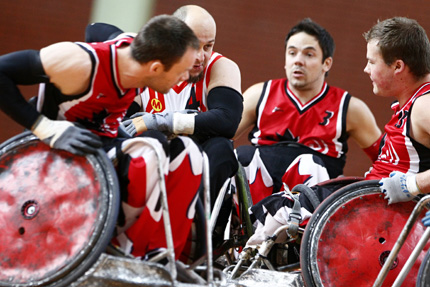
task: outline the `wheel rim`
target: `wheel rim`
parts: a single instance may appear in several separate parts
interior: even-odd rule
[[[303,258],[302,265],[303,276],[307,286],[372,286],[378,274],[414,208],[416,203],[410,202],[388,205],[379,190],[378,181],[365,181],[351,185],[336,192],[325,201],[315,212],[318,216],[312,217],[306,228],[303,238],[301,253]],[[382,286],[391,286],[400,271],[425,230],[420,220],[412,230],[396,259]],[[428,247],[428,244],[412,268],[405,282],[409,282],[407,286],[415,286],[415,279],[421,262]]]
[[[102,248],[94,248],[101,239],[107,245],[107,238],[111,237],[112,221],[106,226],[108,219],[117,213],[116,206],[112,204],[112,190],[106,187],[107,180],[102,161],[99,156],[76,156],[64,151],[53,150],[30,134],[22,134],[0,146],[0,197],[2,201],[0,211],[0,220],[4,227],[0,237],[0,253],[3,259],[0,263],[0,286],[47,286],[73,274],[74,280],[85,271],[80,266],[91,254],[93,262],[100,255]]]

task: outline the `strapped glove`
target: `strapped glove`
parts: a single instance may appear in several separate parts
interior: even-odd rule
[[[388,199],[388,204],[400,202],[404,202],[412,200],[416,195],[420,193],[419,189],[416,183],[415,175],[409,176],[401,172],[397,171],[390,172],[389,178],[384,178],[379,181],[380,187],[381,192],[385,194],[385,199]]]
[[[424,226],[429,227],[430,227],[430,211],[427,211],[425,217],[423,217],[422,221],[424,225]]]
[[[51,120],[44,116],[40,116],[33,126],[31,130],[39,139],[53,148],[67,151],[77,155],[83,155],[87,153],[95,153],[102,145],[100,138],[87,129],[79,127],[68,121],[63,121]]]
[[[174,112],[166,112],[151,114],[153,113],[139,112],[131,116],[129,120],[126,120],[121,123],[122,127],[129,135],[133,136],[136,134],[143,132],[147,130],[157,130],[162,132],[168,135],[177,134],[192,134],[194,131],[194,117],[198,111],[194,110],[185,109],[180,111]]]

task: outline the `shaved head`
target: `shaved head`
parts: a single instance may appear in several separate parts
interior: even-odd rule
[[[186,23],[193,31],[195,27],[204,26],[208,29],[212,28],[214,33],[216,33],[216,26],[215,21],[212,16],[208,11],[201,7],[196,5],[186,5],[177,9],[172,15],[177,17]]]
[[[202,7],[195,5],[186,5],[177,9],[172,15],[175,16],[187,24],[195,34],[199,40],[200,44],[199,53],[199,57],[196,61],[192,71],[190,73],[190,77],[188,82],[197,82],[202,79],[204,70],[208,63],[213,51],[213,47],[215,43],[216,31],[216,24],[214,19],[210,13]]]

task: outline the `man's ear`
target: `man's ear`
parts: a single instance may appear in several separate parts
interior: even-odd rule
[[[328,57],[324,60],[323,65],[323,69],[326,73],[327,72],[331,69],[333,63],[333,59],[332,57]]]
[[[154,60],[150,65],[150,71],[153,73],[159,73],[163,71],[163,64],[158,60]]]
[[[400,73],[404,71],[406,67],[406,65],[403,60],[397,59],[399,60],[395,60],[394,64],[393,62],[394,69],[394,73],[396,74]]]

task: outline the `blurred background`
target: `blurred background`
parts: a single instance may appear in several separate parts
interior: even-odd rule
[[[366,64],[366,45],[362,34],[370,29],[377,21],[396,16],[403,16],[415,19],[429,32],[430,28],[430,0],[321,0],[317,1],[257,0],[199,0],[123,0],[40,0],[36,1],[20,0],[0,0],[0,54],[26,49],[39,49],[49,44],[61,41],[83,41],[85,26],[92,22],[105,22],[116,25],[125,31],[136,32],[153,15],[170,14],[182,5],[191,4],[200,5],[212,14],[217,24],[217,34],[215,50],[235,61],[240,67],[242,75],[242,90],[244,91],[252,84],[274,78],[285,77],[284,66],[284,38],[290,28],[303,18],[310,17],[328,30],[334,38],[336,45],[333,66],[327,79],[329,85],[339,86],[365,101],[373,112],[381,129],[391,116],[392,112],[389,106],[394,98],[381,98],[373,95],[371,82],[363,70]],[[370,166],[370,161],[354,142],[350,141],[345,175],[362,175]],[[0,112],[0,142],[5,140],[21,132],[23,128],[8,118],[4,113]],[[27,99],[37,94],[37,86],[21,87],[22,92]],[[235,145],[249,144],[246,136],[236,141]]]

